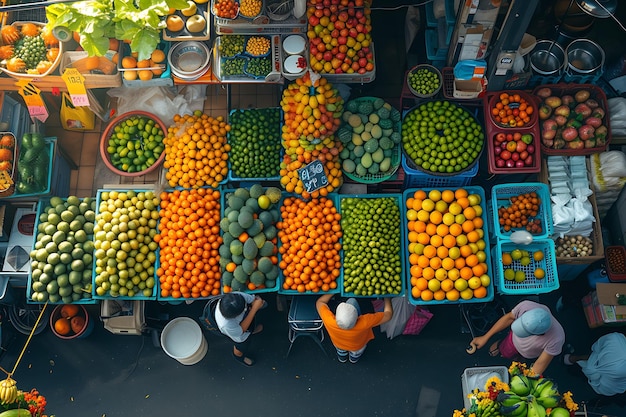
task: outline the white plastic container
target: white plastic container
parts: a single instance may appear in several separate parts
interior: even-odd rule
[[[169,322],[162,331],[161,338],[161,345],[166,354],[175,359],[184,365],[192,365],[202,361],[208,350],[208,343],[202,332],[202,330],[198,323],[192,319],[187,317],[179,317]]]
[[[303,36],[299,35],[290,35],[284,39],[282,45],[284,52],[288,55],[298,55],[302,54],[305,50],[306,46],[306,42]]]

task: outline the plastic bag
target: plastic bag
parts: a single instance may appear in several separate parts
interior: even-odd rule
[[[61,99],[60,117],[63,129],[73,131],[85,131],[94,129],[95,123],[95,114],[91,111],[89,107],[85,107],[81,106],[77,107],[73,105],[70,95],[67,93],[63,92]]]
[[[386,333],[388,338],[392,339],[397,336],[402,334],[408,321],[416,307],[416,306],[410,304],[406,297],[395,297],[391,299],[393,311],[393,317],[389,322],[379,325],[382,332]]]
[[[626,156],[623,152],[619,151],[608,151],[600,153],[600,168],[604,177],[626,177]]]
[[[626,98],[622,97],[616,97],[608,99],[609,110],[608,113],[610,116],[610,122],[612,134],[616,136],[626,136]]]
[[[178,92],[176,88],[168,87],[130,88],[122,87],[111,89],[106,93],[110,96],[117,99],[117,114],[123,114],[130,111],[141,110],[154,114],[166,125],[172,125],[174,115],[192,114],[196,110],[202,110],[205,96],[203,94],[207,86],[199,85],[187,85],[181,90],[182,94]]]

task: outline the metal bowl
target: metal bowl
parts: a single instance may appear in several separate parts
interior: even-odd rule
[[[431,65],[427,64],[419,64],[412,68],[407,75],[406,80],[407,86],[413,95],[420,98],[431,98],[437,95],[441,89],[443,84],[443,77],[440,71],[435,67]],[[409,81],[411,74],[416,72],[419,70],[427,70],[437,75],[439,81],[439,85],[437,89],[432,92],[428,94],[424,94],[420,93],[414,89],[411,85]]]
[[[530,62],[532,70],[536,73],[542,75],[553,75],[557,74],[562,70],[565,63],[565,51],[558,43],[548,40],[538,41],[530,56]]]
[[[603,49],[596,43],[588,39],[577,39],[569,44],[566,50],[568,68],[576,73],[585,74],[590,74],[600,69],[604,65],[605,55]]]
[[[194,80],[202,76],[208,71],[210,60],[210,52],[208,47],[204,42],[192,41],[186,41],[182,42],[177,42],[170,49],[168,53],[168,60],[172,73],[179,78],[187,80]]]
[[[268,16],[274,21],[282,21],[287,19],[293,15],[294,4],[294,0],[268,0],[266,7],[266,12]]]

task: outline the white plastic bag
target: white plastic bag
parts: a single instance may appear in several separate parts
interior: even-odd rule
[[[622,177],[626,177],[626,156],[623,152],[619,151],[608,151],[606,152],[602,152],[599,157],[600,159],[600,168],[604,177],[615,177],[617,178]]]
[[[613,135],[618,136],[626,136],[626,98],[622,97],[617,97],[608,99],[609,110],[611,130]]]
[[[413,313],[416,307],[410,303],[406,297],[395,297],[391,299],[393,311],[393,317],[389,322],[379,325],[382,332],[386,333],[388,338],[391,339],[403,333],[407,322]]]

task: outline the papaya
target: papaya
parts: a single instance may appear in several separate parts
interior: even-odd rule
[[[31,413],[26,409],[10,409],[12,410],[7,410],[0,413],[0,417],[31,417]]]

